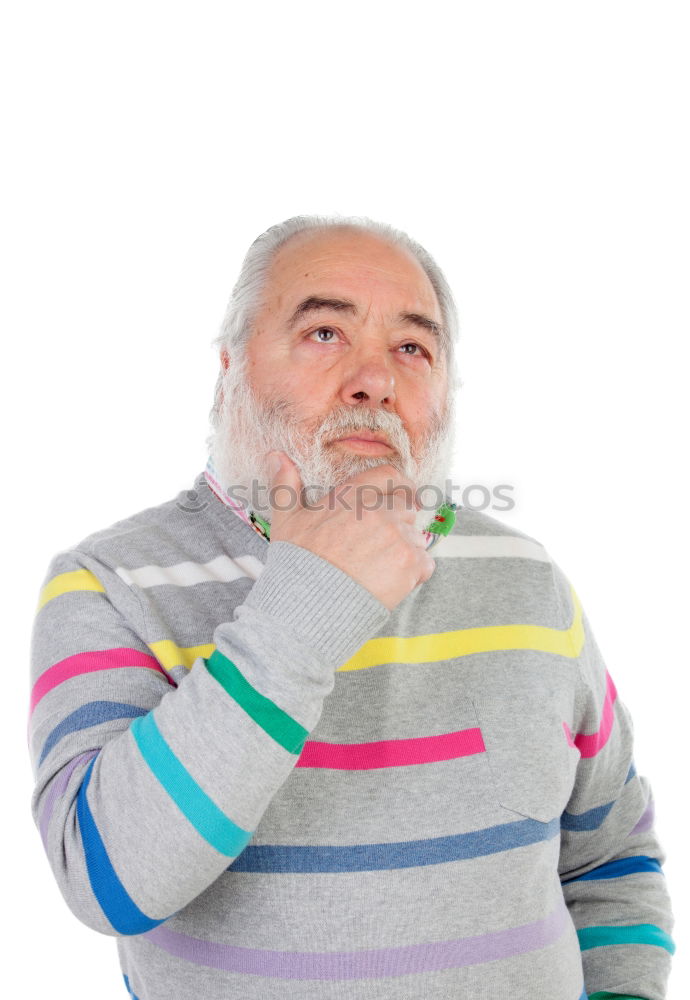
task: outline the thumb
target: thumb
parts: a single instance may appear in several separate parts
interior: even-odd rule
[[[269,473],[269,503],[272,510],[279,509],[281,513],[301,506],[301,497],[302,483],[299,471],[294,463],[284,451],[272,451],[267,453],[267,465]]]

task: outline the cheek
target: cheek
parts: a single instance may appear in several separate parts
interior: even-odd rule
[[[432,394],[418,394],[413,403],[410,403],[406,408],[406,416],[412,430],[418,434],[423,434],[431,423],[434,417],[439,411],[439,403]]]
[[[285,365],[285,360],[274,353],[255,351],[248,356],[248,376],[251,384],[257,394],[265,399],[280,397],[290,398],[292,394],[292,388],[289,367]]]
[[[327,381],[323,378],[301,372],[287,371],[282,368],[265,366],[252,374],[256,395],[266,403],[286,404],[285,417],[289,420],[307,424],[310,428],[314,422],[318,424],[334,404]]]
[[[406,424],[408,434],[413,451],[425,446],[428,438],[442,414],[441,404],[432,396],[430,399],[421,404],[409,409],[403,418]]]

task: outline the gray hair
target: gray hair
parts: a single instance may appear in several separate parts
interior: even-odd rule
[[[322,232],[331,228],[337,229],[352,228],[377,236],[391,244],[411,252],[427,274],[437,296],[442,317],[440,343],[447,362],[449,392],[451,393],[462,384],[456,372],[455,345],[458,335],[458,316],[453,296],[445,276],[428,251],[404,232],[390,225],[362,216],[319,216],[299,215],[272,226],[253,241],[245,257],[229,301],[219,334],[212,342],[212,347],[220,351],[227,350],[237,371],[246,362],[246,346],[253,332],[255,317],[260,307],[270,268],[277,253],[292,237],[304,232]],[[224,373],[222,366],[216,385],[214,402],[210,415],[213,425],[217,427]]]

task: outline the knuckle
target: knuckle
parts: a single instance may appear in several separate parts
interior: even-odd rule
[[[394,478],[398,475],[397,471],[391,464],[387,463],[388,464],[378,465],[370,469],[363,470],[354,477],[358,480],[373,481],[385,480],[387,478]]]
[[[419,570],[419,551],[416,546],[415,546],[409,542],[405,542],[401,549],[401,562],[404,568],[409,569],[415,572],[415,575]]]
[[[398,526],[392,519],[386,519],[380,529],[383,540],[389,545],[399,545],[401,541],[400,531]]]

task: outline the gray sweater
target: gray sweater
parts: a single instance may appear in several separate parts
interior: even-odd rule
[[[224,504],[201,472],[191,490],[101,530],[52,558],[43,583],[32,637],[30,749],[35,778],[32,809],[55,878],[70,910],[82,923],[116,939],[126,990],[139,1000],[422,1000],[581,1000],[600,991],[663,1000],[673,945],[671,915],[649,784],[634,768],[631,722],[570,582],[539,542],[482,513],[460,508],[454,530],[433,548],[436,571],[392,612],[342,570],[306,549],[285,541],[268,542]]]

